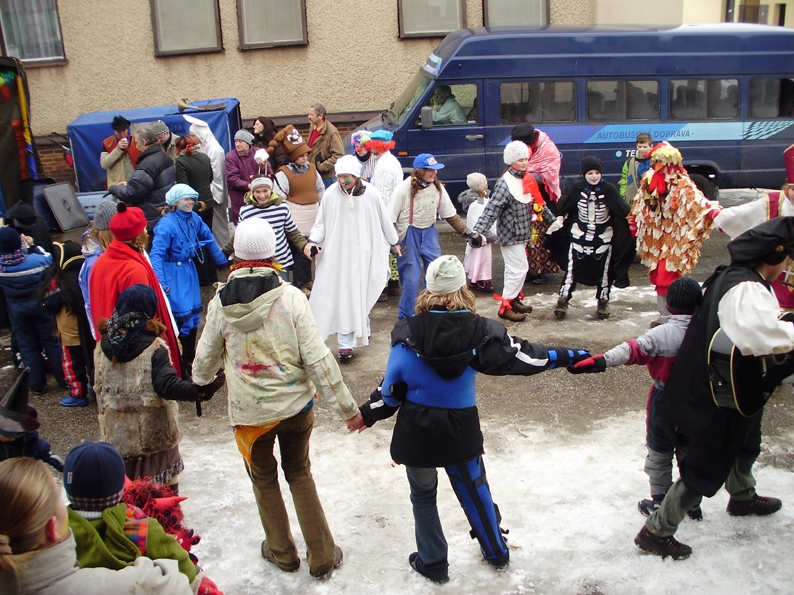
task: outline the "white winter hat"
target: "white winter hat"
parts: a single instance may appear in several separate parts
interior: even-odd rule
[[[250,184],[250,189],[252,192],[257,188],[263,186],[268,186],[272,191],[273,187],[273,181],[269,178],[265,176],[260,176],[253,179]]]
[[[351,155],[345,155],[339,158],[335,164],[335,172],[337,176],[342,175],[351,175],[357,177],[361,177],[362,165],[357,158]]]
[[[486,176],[479,172],[473,172],[467,175],[467,185],[471,190],[475,191],[479,191],[487,189],[488,185]]]
[[[254,158],[257,163],[261,165],[265,163],[269,159],[269,155],[265,149],[259,149],[254,153]]]
[[[453,293],[465,285],[466,281],[466,276],[464,268],[459,259],[453,255],[444,255],[434,260],[429,266],[426,275],[426,285],[428,290],[431,294],[444,295]]]
[[[265,260],[270,259],[275,255],[276,241],[275,233],[267,221],[257,218],[253,218],[242,221],[237,226],[233,243],[235,256],[242,260]]]
[[[505,146],[503,159],[505,164],[510,165],[515,162],[522,159],[528,159],[530,155],[528,146],[523,141],[512,141]]]

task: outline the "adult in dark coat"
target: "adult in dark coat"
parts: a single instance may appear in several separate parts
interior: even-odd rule
[[[679,463],[680,478],[668,492],[659,508],[651,516],[634,541],[641,549],[676,559],[688,557],[693,550],[673,537],[688,508],[699,503],[703,496],[712,497],[724,483],[731,496],[726,510],[733,515],[769,515],[780,509],[781,500],[756,495],[751,467],[760,450],[763,404],[783,379],[792,373],[791,359],[794,348],[794,324],[779,318],[779,305],[769,283],[785,269],[794,253],[794,217],[780,217],[763,223],[730,241],[731,266],[720,266],[705,283],[706,290],[703,302],[692,318],[659,404],[659,414],[673,424],[689,443]],[[714,355],[709,359],[712,339],[719,328],[734,347],[730,356],[736,382],[732,383]],[[718,398],[726,389],[742,410]],[[782,365],[772,365],[767,356],[775,354]]]
[[[7,225],[20,233],[32,238],[34,245],[38,246],[51,253],[53,244],[51,235],[44,220],[36,214],[35,210],[25,202],[18,202],[8,210],[4,218]]]
[[[136,170],[126,184],[113,185],[107,191],[120,200],[128,204],[140,207],[143,211],[147,220],[147,233],[152,234],[154,228],[161,216],[159,208],[165,205],[165,195],[175,182],[174,164],[169,156],[163,150],[157,139],[156,135],[150,129],[142,129],[136,137],[141,154],[136,163]]]

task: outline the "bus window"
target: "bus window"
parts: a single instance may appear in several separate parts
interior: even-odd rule
[[[763,118],[794,117],[794,79],[763,79],[757,78],[750,80],[749,113],[751,118]]]
[[[502,124],[508,124],[524,122],[533,123],[575,121],[576,117],[574,82],[564,82],[528,82],[504,83],[500,84],[500,107]]]
[[[739,85],[737,79],[675,79],[670,81],[670,120],[685,120],[726,119],[738,118]]]
[[[640,120],[658,120],[659,116],[658,98],[659,94],[659,82],[654,80],[642,81],[588,81],[586,86],[587,96],[587,108],[588,120],[595,121],[610,121],[614,122]]]
[[[435,88],[429,104],[433,109],[433,126],[465,125],[477,124],[478,119],[477,108],[477,84],[461,84],[459,85],[440,85]]]

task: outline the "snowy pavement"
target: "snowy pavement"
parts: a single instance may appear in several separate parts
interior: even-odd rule
[[[304,556],[299,572],[286,574],[260,557],[259,548],[263,535],[250,485],[230,430],[217,425],[183,437],[181,449],[189,464],[180,481],[180,491],[190,497],[183,505],[187,521],[203,538],[194,550],[207,573],[228,594],[306,593],[311,594],[357,593],[382,595],[414,593],[563,594],[587,595],[793,593],[794,573],[790,555],[794,547],[794,472],[756,464],[755,472],[761,493],[783,499],[784,508],[767,518],[730,517],[725,511],[728,495],[723,491],[703,503],[704,521],[684,521],[676,537],[694,548],[691,559],[673,562],[640,552],[632,543],[644,520],[635,506],[648,492],[644,463],[644,413],[640,410],[597,421],[591,431],[575,436],[537,424],[503,426],[498,419],[483,419],[486,450],[485,462],[491,489],[509,533],[510,569],[497,573],[482,560],[476,542],[468,537],[468,524],[442,471],[439,483],[439,510],[449,545],[450,583],[438,587],[411,570],[406,558],[415,548],[408,486],[403,467],[390,464],[389,445],[393,423],[385,421],[359,435],[347,435],[342,422],[318,421],[312,440],[313,473],[335,539],[345,552],[344,564],[325,582],[310,578]],[[285,484],[281,478],[299,552],[306,551]]]

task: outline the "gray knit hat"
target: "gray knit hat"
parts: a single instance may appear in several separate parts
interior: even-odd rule
[[[239,129],[236,133],[233,140],[240,140],[248,144],[248,145],[252,145],[254,141],[253,135],[245,129]]]
[[[93,223],[94,227],[100,230],[107,230],[109,227],[109,221],[117,212],[117,206],[115,201],[107,199],[100,202],[96,207],[93,218]]]

